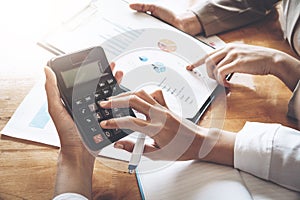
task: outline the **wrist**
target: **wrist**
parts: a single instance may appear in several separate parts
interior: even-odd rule
[[[285,64],[285,55],[284,57],[283,52],[278,51],[274,51],[276,52],[271,56],[272,60],[273,61],[269,64],[271,65],[270,68],[270,74],[275,76],[279,78],[281,75],[282,74],[287,72],[283,71],[287,69],[283,67]]]
[[[66,149],[68,148],[61,148],[58,162],[61,164],[65,165],[82,166],[86,168],[93,168],[95,160],[95,157],[88,152],[84,147],[76,149],[72,148]]]
[[[175,24],[176,24],[175,26],[181,30],[191,35],[196,35],[202,32],[203,31],[202,28],[201,24],[198,19],[196,15],[194,13],[190,11],[187,11],[177,16],[175,20],[176,21]]]
[[[299,79],[300,73],[300,61],[286,53],[279,51],[276,50],[276,52],[273,56],[273,60],[272,67],[270,67],[270,74],[271,74],[277,77],[284,83],[285,83],[288,88],[292,91],[293,91]]]
[[[56,179],[54,196],[64,193],[68,192],[81,194],[91,200],[92,188],[92,180],[94,164],[95,158],[90,154],[86,150],[81,152],[74,150],[73,152],[64,150],[60,151],[58,159],[57,177]]]
[[[207,135],[208,129],[193,124],[195,128],[191,128],[193,126],[189,126],[188,131],[185,131],[189,134],[187,135],[192,135],[193,140],[189,147],[181,159],[184,160],[201,160],[201,156],[202,158],[204,157],[200,154],[203,154],[203,150],[202,146],[206,137],[204,136]],[[191,129],[189,129],[190,127]]]
[[[91,154],[83,147],[84,148],[75,148],[77,149],[71,148],[61,148],[58,159],[58,166],[61,170],[58,171],[65,171],[65,175],[70,174],[76,174],[76,176],[81,177],[77,179],[80,180],[88,179],[87,180],[91,179],[93,172],[94,165],[95,161],[95,157]]]
[[[214,128],[209,128],[211,129],[207,129],[201,133],[203,140],[203,141],[199,150],[198,157],[198,159],[205,161],[221,164],[233,166],[234,156],[234,147],[236,134],[231,132],[229,132]]]

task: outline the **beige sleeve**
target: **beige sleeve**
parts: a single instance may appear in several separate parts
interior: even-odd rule
[[[205,36],[207,36],[230,30],[236,28],[240,27],[261,19],[266,16],[266,15],[275,4],[281,0],[205,0],[200,2],[190,9],[197,15],[197,16],[203,28]]]

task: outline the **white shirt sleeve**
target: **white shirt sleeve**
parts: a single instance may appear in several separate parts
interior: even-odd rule
[[[74,193],[65,193],[61,194],[53,198],[53,200],[88,200],[87,198],[82,195]]]
[[[252,174],[256,176],[276,183],[293,190],[300,191],[300,131],[283,126],[279,124],[269,124],[253,122],[247,122],[241,131],[237,134],[234,151],[234,167],[241,170]]]

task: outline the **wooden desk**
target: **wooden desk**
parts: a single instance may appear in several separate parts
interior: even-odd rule
[[[218,98],[208,110],[200,123],[201,125],[209,127],[212,120],[218,120],[225,130],[235,131],[239,131],[243,126],[246,121],[273,122],[296,128],[296,124],[286,118],[287,106],[291,93],[277,78],[270,76],[262,76],[264,77],[235,74],[232,80],[235,84],[230,90],[224,102],[224,98]],[[56,162],[59,149],[35,143],[2,136],[0,142],[0,199],[29,199],[34,200],[47,199],[51,199],[53,192],[56,170]],[[4,72],[0,74],[0,129],[3,128],[19,104],[39,77],[43,75],[42,66],[52,55],[43,52],[36,55],[40,55],[37,62],[37,66],[26,66],[26,70],[22,70],[9,66],[1,67]],[[140,199],[140,196],[135,177],[119,171],[113,170],[105,165],[122,167],[127,168],[127,163],[108,159],[100,158],[96,160],[93,182],[93,196],[97,199]],[[284,51],[295,56],[286,41],[282,40],[282,33],[277,18],[277,11],[273,11],[265,20],[248,26],[238,30],[218,35],[226,42],[240,42],[271,47]],[[223,119],[223,111],[222,106],[225,106],[226,114]],[[37,59],[34,55],[29,58]],[[19,64],[23,64],[22,59]],[[21,54],[24,52],[16,52]]]

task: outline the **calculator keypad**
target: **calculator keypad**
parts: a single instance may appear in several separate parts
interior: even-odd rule
[[[74,113],[79,114],[75,121],[78,127],[79,125],[82,133],[80,134],[84,134],[84,139],[88,140],[89,146],[96,150],[100,149],[121,138],[133,132],[129,130],[115,129],[102,129],[99,124],[102,121],[107,119],[123,117],[129,115],[134,116],[133,111],[128,108],[122,108],[104,109],[99,105],[101,101],[105,100],[109,97],[113,95],[123,92],[116,83],[115,78],[109,78],[104,81],[102,80],[98,83],[96,92],[87,95],[81,99],[76,99],[73,105],[74,105],[73,109]]]

